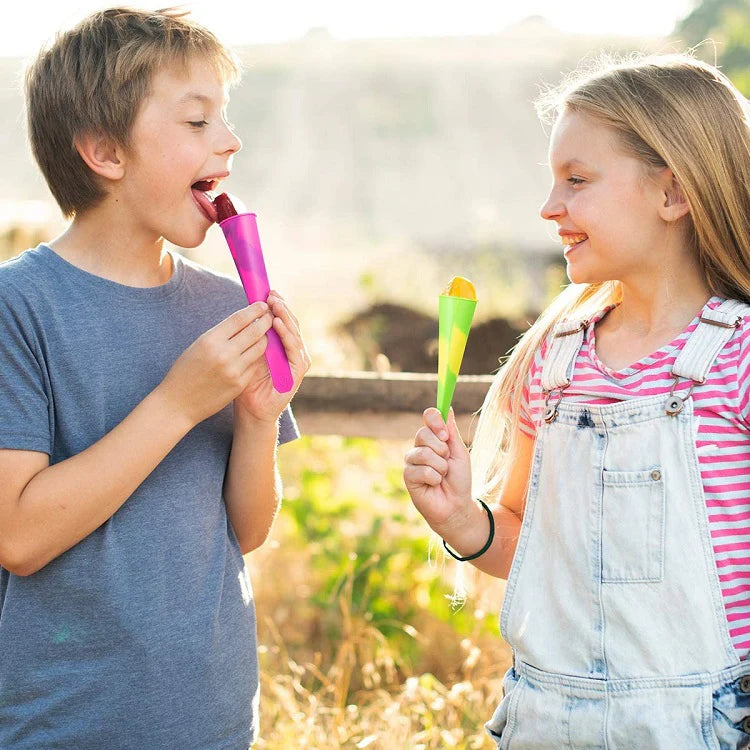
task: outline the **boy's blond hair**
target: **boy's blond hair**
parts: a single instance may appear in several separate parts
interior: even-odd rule
[[[621,62],[605,60],[594,71],[584,71],[542,97],[538,103],[540,115],[552,120],[567,111],[583,114],[614,132],[624,153],[641,161],[646,174],[669,166],[691,209],[683,219],[691,246],[713,294],[750,302],[750,105],[725,75],[713,66],[686,55],[660,55],[629,59]],[[507,363],[501,368],[484,402],[471,453],[477,494],[496,497],[507,477],[517,452],[522,390],[537,350],[559,320],[567,317],[582,318],[621,300],[621,286],[616,280],[597,284],[571,284],[558,296],[516,346]]]
[[[152,11],[123,8],[111,8],[90,15],[73,28],[58,35],[50,46],[42,50],[26,71],[25,82],[28,129],[32,151],[53,195],[66,216],[72,216],[94,206],[104,198],[105,192],[96,175],[90,170],[77,151],[74,140],[86,133],[103,134],[122,147],[128,148],[133,123],[150,88],[154,73],[167,65],[185,66],[192,59],[206,60],[229,83],[238,78],[238,66],[230,51],[222,45],[212,33],[186,17],[186,13],[174,8]]]

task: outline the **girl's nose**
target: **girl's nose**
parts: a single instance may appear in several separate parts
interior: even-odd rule
[[[555,197],[554,191],[551,191],[545,203],[540,208],[540,214],[543,219],[550,220],[554,220],[564,214],[565,211],[563,203]]]

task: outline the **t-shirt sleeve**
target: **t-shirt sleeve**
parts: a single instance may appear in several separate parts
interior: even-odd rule
[[[51,454],[50,404],[45,388],[44,370],[38,345],[31,324],[30,318],[22,302],[12,304],[7,289],[5,294],[0,294],[0,449],[30,450]]]
[[[290,442],[300,437],[299,429],[290,406],[288,406],[281,414],[279,418],[279,423],[278,444],[281,445],[285,443]]]
[[[524,382],[521,394],[520,411],[518,417],[520,429],[525,434],[531,437],[536,437],[536,428],[531,416],[530,397],[531,371],[528,372]]]

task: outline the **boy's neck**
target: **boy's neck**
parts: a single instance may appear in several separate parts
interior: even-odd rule
[[[71,264],[87,272],[124,285],[136,287],[153,287],[165,284],[170,278],[173,271],[171,257],[164,247],[162,237],[138,237],[131,227],[120,224],[109,215],[106,207],[93,209],[76,216],[66,230],[48,244],[56,253]]]

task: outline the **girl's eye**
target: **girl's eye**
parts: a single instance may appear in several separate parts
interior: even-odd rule
[[[571,185],[575,186],[583,183],[584,179],[577,177],[574,176],[567,179],[567,180]]]
[[[205,120],[200,120],[202,121],[189,121],[188,124],[193,127],[199,129],[206,126],[209,123]]]

